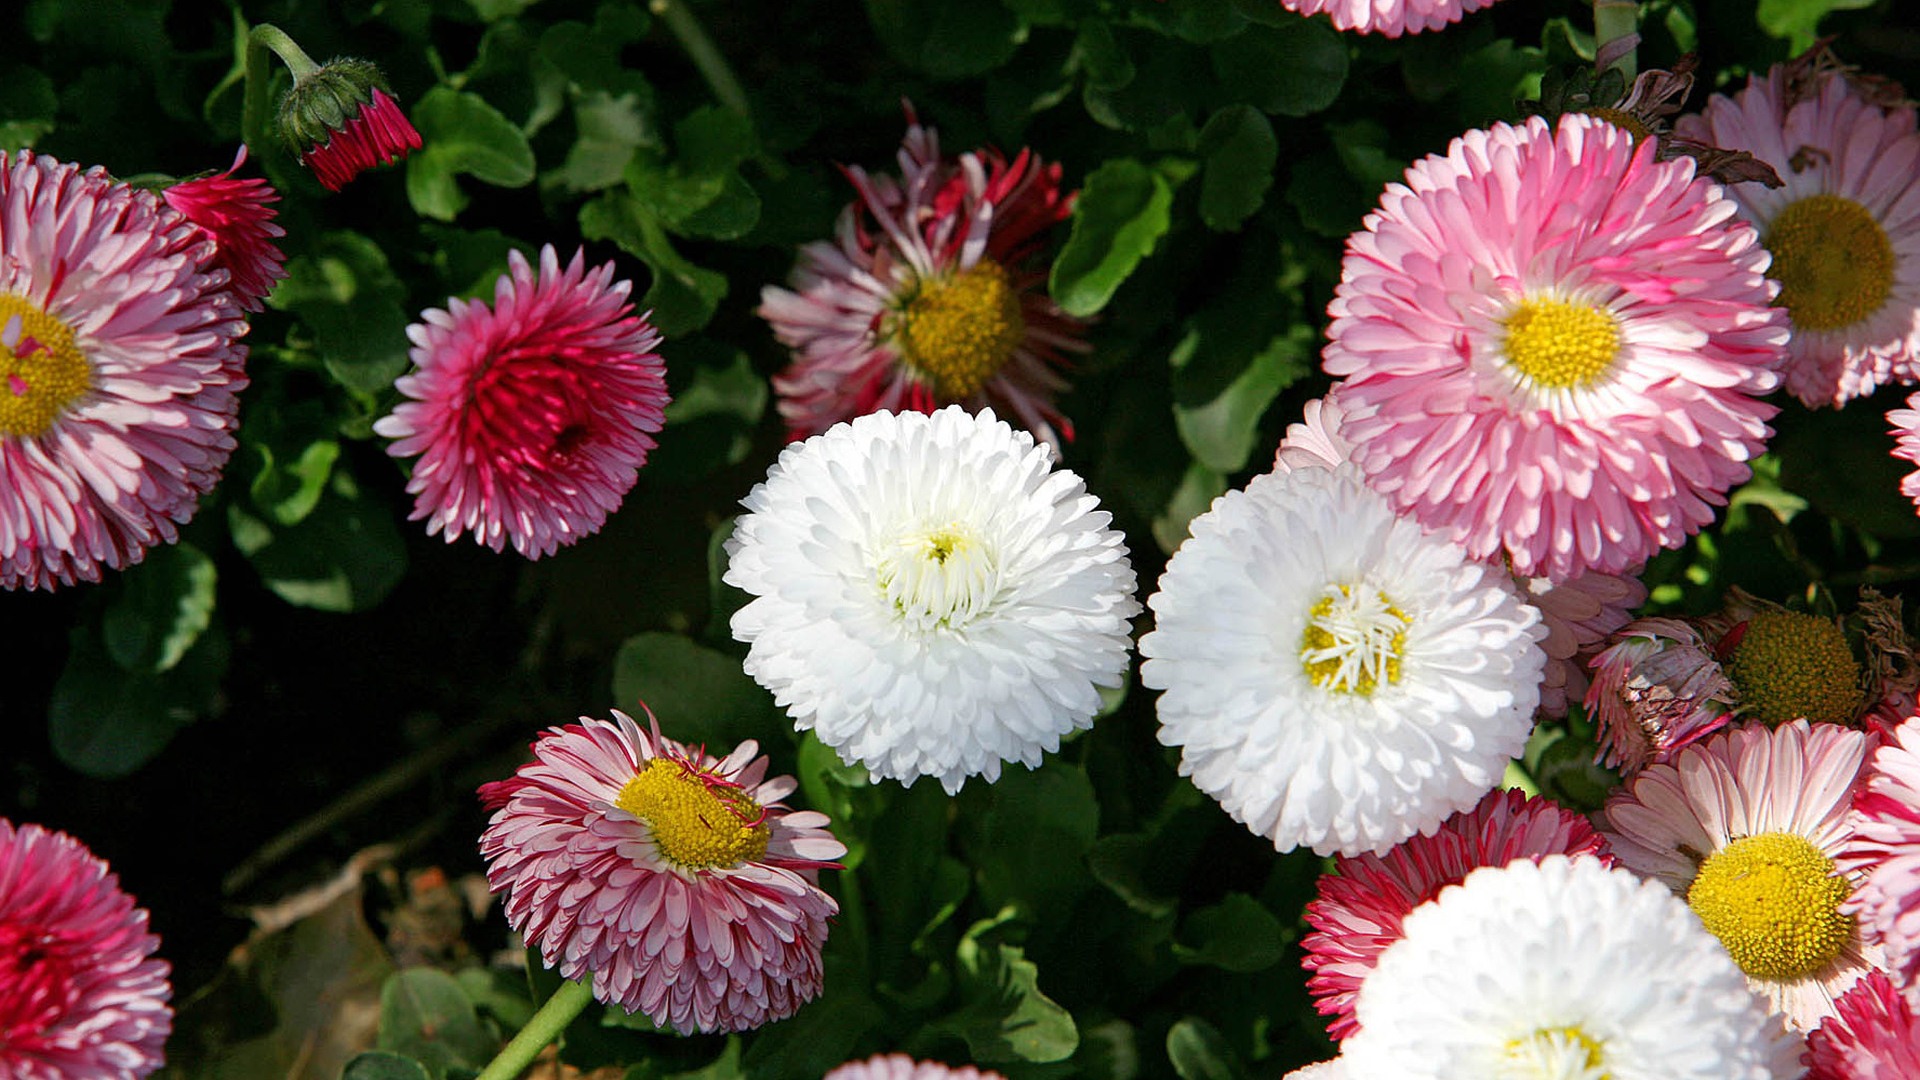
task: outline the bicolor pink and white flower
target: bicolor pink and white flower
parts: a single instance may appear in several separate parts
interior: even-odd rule
[[[1585,701],[1590,685],[1588,671],[1593,658],[1602,651],[1610,635],[1629,623],[1633,610],[1646,600],[1647,589],[1637,576],[1588,571],[1562,581],[1544,577],[1515,577],[1524,595],[1541,613],[1548,635],[1542,644],[1549,660],[1544,670],[1540,705],[1543,715],[1564,717],[1570,703]]]
[[[766,777],[767,762],[750,739],[721,759],[643,729],[618,710],[611,721],[583,717],[579,724],[551,728],[532,745],[533,760],[509,779],[482,786],[480,796],[493,815],[480,841],[492,889],[504,893],[508,922],[563,978],[590,981],[595,998],[683,1033],[744,1031],[791,1015],[822,991],[822,948],[837,905],[815,879],[847,850],[828,832],[826,815],[787,808],[784,801],[798,786],[793,777]]]
[[[238,342],[247,329],[225,273],[210,268],[214,249],[196,226],[154,194],[111,180],[102,169],[83,170],[27,150],[0,161],[0,350],[0,588],[45,588],[99,579],[102,571],[137,564],[155,544],[169,543],[219,478],[232,451],[246,349]]]
[[[1718,183],[1695,177],[1691,160],[1657,161],[1655,145],[1602,120],[1570,113],[1553,129],[1540,119],[1469,133],[1411,167],[1348,243],[1323,362],[1342,382],[1343,434],[1372,485],[1430,529],[1459,541],[1478,559],[1507,555],[1516,573],[1565,580],[1585,570],[1624,575],[1710,522],[1769,437],[1774,406],[1759,400],[1777,386],[1787,332],[1764,272],[1769,257]]]
[[[228,171],[183,181],[165,189],[161,194],[167,204],[187,218],[213,246],[206,268],[226,269],[230,286],[243,310],[258,312],[277,281],[286,278],[285,259],[276,242],[286,231],[273,221],[278,212],[270,205],[280,197],[264,178],[235,179],[233,175],[246,161],[247,149],[243,144]]]
[[[840,215],[834,239],[805,245],[788,288],[765,287],[759,313],[794,354],[793,364],[772,379],[793,440],[822,433],[836,423],[875,411],[931,411],[960,403],[973,412],[989,406],[1049,443],[1072,437],[1072,426],[1054,404],[1070,354],[1086,351],[1083,322],[1060,311],[1047,294],[1042,249],[1050,229],[1070,214],[1075,194],[1061,189],[1061,169],[1024,148],[1010,160],[990,149],[945,158],[934,130],[921,124],[909,109],[907,134],[897,158],[900,176],[873,175],[856,165],[844,169],[858,196]]]
[[[1892,455],[1897,459],[1920,465],[1920,391],[1906,398],[1906,408],[1890,410],[1885,414],[1896,440]],[[1901,479],[1900,491],[1916,503],[1916,511],[1920,513],[1920,468]]]
[[[1662,761],[1730,723],[1739,696],[1716,655],[1698,629],[1684,620],[1653,616],[1633,622],[1612,636],[1612,642],[1593,659],[1594,678],[1585,695],[1585,707],[1600,729],[1597,761],[1630,777],[1652,762]]]
[[[1332,872],[1320,876],[1315,899],[1305,908],[1305,919],[1314,929],[1303,941],[1303,965],[1310,973],[1307,987],[1333,1038],[1343,1041],[1359,1029],[1353,1002],[1383,952],[1400,939],[1404,916],[1481,866],[1500,866],[1519,858],[1537,859],[1552,854],[1596,858],[1610,866],[1613,861],[1606,843],[1583,816],[1547,800],[1512,790],[1495,790],[1471,810],[1448,818],[1432,836],[1413,836],[1382,855],[1364,854],[1338,857]]]
[[[0,817],[0,1076],[12,1080],[131,1080],[149,1075],[165,1064],[164,1046],[172,1027],[170,966],[155,956],[160,939],[148,931],[148,912],[137,907],[106,863],[71,836],[30,824],[18,825]]]
[[[1876,970],[1869,973],[1837,1000],[1834,1013],[1808,1036],[1803,1062],[1808,1068],[1805,1080],[1903,1080],[1920,1075],[1920,1025],[1911,1002],[1884,972]]]
[[[1361,33],[1376,33],[1388,38],[1396,38],[1404,34],[1438,30],[1457,22],[1465,15],[1491,5],[1496,0],[1279,0],[1282,7],[1305,16],[1327,13],[1336,29]]]
[[[937,1062],[916,1060],[904,1054],[875,1054],[872,1058],[847,1062],[827,1072],[821,1080],[1006,1080],[999,1073],[971,1066],[953,1067]]]
[[[407,400],[374,424],[374,432],[394,440],[388,452],[398,458],[417,457],[407,489],[415,498],[412,520],[426,518],[428,534],[443,533],[449,544],[467,533],[496,552],[509,542],[527,558],[540,558],[596,532],[633,486],[660,429],[669,397],[655,329],[631,310],[629,281],[615,281],[612,262],[588,271],[580,250],[563,269],[552,246],[545,245],[537,274],[519,251],[509,253],[510,270],[497,281],[494,305],[452,298],[447,309],[430,309],[408,329],[414,370],[395,383]]]
[[[1856,797],[1850,822],[1851,835],[1838,861],[1843,868],[1864,878],[1849,900],[1845,910],[1860,919],[1864,937],[1885,949],[1885,964],[1904,987],[1920,981],[1920,716],[1907,719],[1874,751],[1864,790]]]

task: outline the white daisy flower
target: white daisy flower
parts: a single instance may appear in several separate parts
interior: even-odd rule
[[[1143,684],[1165,691],[1158,703],[1161,742],[1182,748],[1181,771],[1238,819],[1285,851],[1305,844],[1319,854],[1379,853],[1416,833],[1431,834],[1448,815],[1474,807],[1524,746],[1539,697],[1544,660],[1539,612],[1523,602],[1507,575],[1469,558],[1465,549],[1396,516],[1385,497],[1367,487],[1355,466],[1267,474],[1220,498],[1191,524],[1191,536],[1175,554],[1150,601],[1157,627],[1140,642]]]
[[[747,508],[728,543],[727,581],[756,597],[731,620],[734,637],[751,645],[744,669],[773,693],[801,730],[812,730],[848,763],[860,762],[877,778],[936,777],[951,794],[972,774],[996,781],[1003,760],[1036,767],[1066,732],[1089,727],[1101,703],[1097,687],[1119,685],[1128,667],[1129,621],[1139,610],[1124,541],[1077,474],[1052,468],[1051,450],[983,409],[977,416],[953,405],[933,413],[869,413],[790,447],[742,502]]]
[[[1555,856],[1479,869],[1407,915],[1403,938],[1384,952],[1376,969],[1362,985],[1357,1004],[1361,1027],[1341,1048],[1350,1075],[1413,1080],[1765,1080],[1801,1076],[1800,1045],[1747,987],[1739,970],[1684,904],[1664,888],[1593,860]]]

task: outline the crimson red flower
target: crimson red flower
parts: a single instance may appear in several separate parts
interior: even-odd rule
[[[1909,1002],[1883,971],[1871,971],[1836,1001],[1834,1014],[1809,1035],[1802,1063],[1808,1067],[1807,1080],[1890,1080],[1894,1078],[1920,1076],[1920,1025]]]
[[[361,172],[378,165],[400,160],[423,145],[421,138],[394,100],[383,91],[375,88],[369,101],[341,127],[333,129],[329,140],[312,145],[300,157],[328,190],[337,191]]]
[[[274,241],[286,233],[273,219],[278,213],[269,205],[280,197],[263,178],[236,179],[232,176],[246,160],[248,150],[243,144],[228,171],[181,182],[163,191],[164,201],[196,226],[201,236],[213,241],[213,252],[201,268],[228,270],[231,292],[244,310],[257,312],[277,281],[286,278],[285,257]]]

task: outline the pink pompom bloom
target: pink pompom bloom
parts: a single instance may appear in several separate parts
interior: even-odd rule
[[[505,894],[508,922],[566,979],[590,979],[593,996],[681,1033],[745,1031],[791,1015],[823,988],[821,952],[837,903],[817,886],[815,872],[846,853],[819,812],[789,810],[783,801],[798,785],[792,777],[766,778],[767,762],[751,739],[721,759],[643,729],[617,710],[610,721],[583,717],[580,724],[551,728],[532,747],[534,759],[508,780],[482,785],[479,796],[494,813],[480,841],[492,889]]]
[[[1920,465],[1920,391],[1906,398],[1907,408],[1890,410],[1886,415],[1897,443],[1891,454],[1896,458]],[[1900,491],[1916,503],[1916,510],[1920,513],[1920,468],[1901,479]]]
[[[412,519],[428,518],[428,534],[444,532],[449,543],[470,530],[476,541],[499,552],[508,540],[527,558],[540,558],[597,531],[635,483],[660,428],[668,395],[656,331],[627,303],[631,283],[613,280],[612,262],[587,272],[579,249],[563,271],[551,244],[542,248],[538,277],[518,251],[509,253],[510,272],[497,281],[494,306],[451,298],[448,310],[430,309],[408,331],[415,370],[395,383],[408,400],[374,425],[394,457],[419,457],[407,489],[416,496]]]
[[[1840,405],[1891,381],[1920,381],[1920,136],[1911,104],[1886,107],[1854,86],[1842,73],[1802,58],[1749,79],[1745,89],[1732,97],[1714,94],[1701,114],[1679,119],[1679,133],[1747,151],[1776,170],[1785,185],[1771,190],[1750,183],[1731,187],[1728,194],[1761,234],[1773,257],[1768,273],[1782,284],[1778,302],[1790,314],[1792,334],[1785,374],[1787,389],[1808,406]]]
[[[1916,1018],[1911,1004],[1884,972],[1872,971],[1837,1000],[1834,1013],[1809,1035],[1802,1063],[1809,1068],[1805,1080],[1909,1080],[1920,1075],[1920,1022]]]
[[[1050,443],[1073,436],[1071,426],[1054,405],[1068,353],[1084,352],[1083,323],[1057,308],[1045,291],[1046,265],[1038,257],[1048,230],[1070,214],[1074,195],[1061,192],[1059,164],[1047,165],[1025,148],[1010,161],[991,149],[943,159],[936,134],[908,112],[909,127],[897,159],[902,176],[872,176],[856,165],[845,170],[859,197],[840,215],[834,239],[804,245],[788,289],[765,287],[759,312],[780,342],[795,350],[793,364],[772,380],[792,440],[819,434],[840,422],[878,411],[930,413],[947,404],[964,404],[970,413],[989,407]]]
[[[1763,272],[1768,257],[1717,183],[1695,176],[1691,160],[1657,161],[1655,145],[1602,120],[1570,113],[1553,130],[1537,117],[1520,128],[1502,124],[1455,139],[1447,154],[1417,161],[1349,240],[1324,354],[1326,371],[1347,378],[1339,391],[1354,459],[1395,505],[1484,560],[1506,554],[1517,573],[1565,580],[1584,570],[1623,574],[1712,521],[1729,488],[1750,476],[1748,461],[1762,450],[1775,408],[1758,399],[1776,387],[1787,331]]]
[[[1736,725],[1682,751],[1670,761],[1651,764],[1610,797],[1604,807],[1605,834],[1620,865],[1669,885],[1723,944],[1755,989],[1798,1031],[1809,1031],[1834,1012],[1834,1001],[1870,969],[1880,966],[1880,949],[1863,940],[1846,903],[1861,879],[1837,865],[1851,835],[1848,816],[1865,764],[1869,738],[1859,731],[1800,719],[1772,728],[1758,722]]]
[[[1280,0],[1281,6],[1302,15],[1327,14],[1337,29],[1362,33],[1378,33],[1388,38],[1440,29],[1457,22],[1465,15],[1491,5],[1496,0]]]
[[[1739,695],[1703,636],[1689,623],[1673,618],[1655,617],[1635,621],[1614,635],[1611,644],[1593,659],[1594,678],[1585,695],[1585,706],[1600,728],[1597,761],[1630,777],[1654,761],[1664,761],[1683,748],[1728,725]]]
[[[1001,1074],[969,1066],[954,1068],[937,1062],[917,1061],[905,1054],[878,1054],[869,1059],[847,1062],[826,1073],[822,1080],[1004,1080]]]
[[[246,351],[237,341],[247,330],[224,274],[205,269],[211,252],[193,224],[154,195],[111,180],[102,169],[87,170],[26,151],[0,158],[0,265],[0,588],[44,588],[99,579],[102,566],[117,569],[140,562],[148,547],[176,539],[177,525],[192,518],[199,496],[213,487],[231,454]]]
[[[234,179],[232,174],[246,161],[247,149],[243,144],[228,171],[185,181],[166,188],[162,194],[167,204],[187,218],[213,246],[207,267],[227,270],[230,285],[242,309],[257,313],[276,282],[288,276],[283,266],[285,258],[275,241],[286,233],[273,219],[278,213],[270,204],[280,198],[264,178]]]
[[[1325,395],[1304,404],[1302,421],[1289,425],[1276,451],[1273,471],[1283,473],[1302,468],[1335,468],[1348,461],[1352,446],[1339,432],[1345,413],[1337,401],[1337,386]]]
[[[1303,965],[1311,974],[1307,987],[1333,1038],[1342,1041],[1360,1029],[1353,1009],[1360,987],[1384,951],[1401,938],[1401,923],[1406,914],[1481,866],[1502,866],[1518,858],[1538,859],[1547,855],[1591,856],[1613,865],[1606,842],[1582,816],[1547,800],[1512,790],[1494,790],[1473,809],[1448,818],[1432,836],[1415,835],[1380,856],[1365,854],[1338,857],[1333,872],[1319,877],[1317,897],[1305,909],[1305,919],[1315,929],[1303,940]]]
[[[121,887],[108,865],[71,836],[29,824],[18,826],[0,817],[0,1076],[12,1080],[127,1080],[148,1075],[164,1064],[164,1045],[172,1027],[170,965],[154,956],[160,940],[148,931],[148,916]]]
[[[1887,968],[1896,974],[1903,985],[1912,985],[1920,975],[1920,717],[1907,719],[1874,754],[1865,790],[1856,798],[1850,823],[1853,834],[1839,860],[1842,867],[1865,878],[1848,902],[1847,911],[1861,919],[1865,938],[1885,948]]]

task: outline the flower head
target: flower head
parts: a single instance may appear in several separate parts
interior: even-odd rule
[[[1273,471],[1286,472],[1299,468],[1335,468],[1349,460],[1353,446],[1339,433],[1345,414],[1338,401],[1337,389],[1306,403],[1303,408],[1302,421],[1289,425],[1276,451]]]
[[[1440,29],[1457,22],[1465,15],[1491,5],[1496,0],[1280,0],[1281,6],[1304,16],[1326,13],[1337,29],[1362,33],[1378,33],[1388,38]]]
[[[1742,215],[1758,229],[1773,259],[1768,273],[1782,284],[1777,303],[1791,315],[1792,336],[1785,373],[1787,389],[1808,406],[1839,405],[1890,381],[1920,380],[1920,138],[1912,105],[1886,107],[1861,92],[1840,72],[1779,64],[1734,96],[1714,95],[1700,115],[1680,118],[1680,133],[1748,150],[1778,171],[1785,185],[1773,190],[1745,184],[1729,190]]]
[[[403,158],[423,145],[419,134],[390,95],[384,78],[372,63],[355,59],[336,59],[299,75],[280,106],[278,121],[282,135],[325,187],[336,192],[365,170]]]
[[[1279,850],[1310,845],[1318,854],[1379,852],[1476,804],[1494,786],[1531,731],[1544,662],[1538,613],[1522,601],[1505,573],[1471,560],[1462,548],[1397,515],[1351,465],[1267,474],[1222,497],[1192,524],[1149,603],[1157,615],[1155,629],[1140,641],[1143,685],[1159,690],[1160,741],[1182,749],[1180,771],[1254,832],[1272,839]]]
[[[1680,619],[1655,617],[1637,620],[1613,635],[1612,642],[1593,659],[1594,678],[1585,696],[1586,709],[1599,725],[1600,747],[1595,760],[1630,777],[1654,761],[1663,760],[1730,723],[1738,695],[1713,650],[1695,626]]]
[[[1834,1013],[1809,1035],[1803,1062],[1809,1069],[1805,1080],[1899,1080],[1920,1075],[1920,1026],[1911,1003],[1882,971],[1869,972],[1837,1000]]]
[[[1412,836],[1381,856],[1366,854],[1339,857],[1332,873],[1320,876],[1316,898],[1306,906],[1305,919],[1315,930],[1304,939],[1304,965],[1311,974],[1308,985],[1318,1011],[1329,1017],[1328,1034],[1343,1041],[1359,1028],[1353,1010],[1357,994],[1383,952],[1400,939],[1404,916],[1481,866],[1500,866],[1519,858],[1537,859],[1552,854],[1597,858],[1609,866],[1613,861],[1605,843],[1583,816],[1547,800],[1509,789],[1490,792],[1473,810],[1448,818],[1432,836]]]
[[[1343,436],[1372,484],[1429,529],[1457,539],[1478,559],[1505,553],[1518,573],[1564,580],[1585,569],[1624,574],[1707,523],[1763,445],[1774,408],[1758,399],[1775,387],[1786,332],[1764,275],[1767,255],[1716,183],[1694,177],[1690,161],[1658,162],[1653,146],[1602,120],[1569,114],[1553,129],[1536,117],[1520,128],[1502,124],[1455,139],[1447,154],[1416,162],[1349,242],[1324,355],[1326,370],[1342,377]]]
[[[1076,474],[1053,468],[1050,449],[984,410],[977,416],[953,405],[934,413],[872,413],[788,448],[747,498],[729,542],[726,580],[755,597],[731,619],[734,637],[751,645],[744,669],[772,692],[798,726],[876,776],[910,782],[925,774],[953,793],[973,774],[996,780],[1004,761],[1036,767],[1068,731],[1089,727],[1101,701],[1097,687],[1118,685],[1127,671],[1135,581],[1123,539]]]
[[[668,396],[656,331],[627,303],[631,283],[613,280],[612,262],[587,272],[580,250],[563,270],[551,245],[542,248],[538,276],[518,251],[509,253],[510,271],[497,282],[494,307],[452,298],[448,310],[430,309],[408,331],[414,370],[395,384],[408,399],[374,425],[374,431],[395,441],[388,451],[395,457],[420,456],[407,489],[416,496],[412,519],[428,518],[428,534],[444,532],[449,543],[470,530],[477,541],[498,552],[508,540],[527,558],[540,558],[597,531],[633,486],[660,429]]]
[[[898,158],[900,177],[870,175],[856,165],[845,170],[859,197],[840,216],[834,239],[803,246],[789,289],[766,287],[759,313],[794,354],[793,364],[773,380],[792,437],[800,440],[870,411],[931,411],[948,404],[995,408],[1049,443],[1072,428],[1053,404],[1067,354],[1084,351],[1083,324],[1055,307],[1044,288],[1046,267],[1036,259],[1049,228],[1069,216],[1074,195],[1060,191],[1061,170],[1024,149],[1010,161],[993,149],[943,158],[935,131],[918,123],[909,109],[909,127]]]
[[[904,1054],[877,1054],[868,1059],[847,1062],[826,1073],[821,1080],[1006,1080],[999,1073],[981,1070],[972,1066],[954,1068],[937,1062],[917,1061]]]
[[[243,144],[228,171],[183,181],[162,191],[165,202],[195,225],[200,236],[213,242],[207,267],[227,270],[230,286],[243,310],[258,312],[275,283],[285,278],[284,255],[274,241],[286,233],[273,220],[277,213],[270,204],[280,198],[264,178],[234,179],[233,174],[246,161],[247,149]]]
[[[1845,870],[1862,875],[1862,882],[1847,903],[1846,912],[1860,918],[1865,939],[1884,947],[1886,965],[1905,987],[1920,979],[1920,716],[1904,721],[1873,754],[1865,788],[1854,800],[1850,838],[1838,861]]]
[[[1698,920],[1663,888],[1593,859],[1547,858],[1479,869],[1406,916],[1403,939],[1385,952],[1360,990],[1357,1011],[1362,1028],[1341,1047],[1350,1075],[1420,1080],[1464,1077],[1595,1080],[1605,1077],[1659,1077],[1667,1080],[1785,1080],[1798,1076],[1798,1041],[1783,1032]]]
[[[1541,694],[1541,712],[1547,716],[1565,716],[1570,702],[1583,702],[1589,691],[1588,665],[1603,648],[1609,636],[1631,621],[1631,611],[1647,599],[1646,588],[1637,577],[1588,571],[1563,581],[1542,577],[1516,577],[1516,585],[1541,614],[1548,633],[1542,644],[1548,658]]]
[[[750,739],[721,759],[643,729],[617,710],[611,721],[592,719],[548,730],[532,747],[534,759],[511,778],[481,787],[482,802],[494,812],[480,843],[492,889],[506,894],[505,911],[511,925],[566,979],[591,979],[593,996],[682,1033],[743,1031],[789,1016],[822,989],[821,950],[837,905],[816,883],[816,873],[846,852],[818,812],[790,810],[783,801],[798,785],[791,777],[766,778],[767,762]]]
[[[155,195],[113,181],[100,169],[85,170],[24,150],[0,159],[0,277],[0,586],[11,589],[98,580],[102,566],[117,569],[139,562],[149,546],[172,541],[218,478],[231,453],[246,350],[237,342],[247,329],[224,274],[207,269],[212,253],[194,225]]]
[[[1605,803],[1606,833],[1620,864],[1666,885],[1682,897],[1729,952],[1754,987],[1798,1030],[1809,1030],[1833,1011],[1833,1001],[1877,960],[1879,950],[1863,943],[1846,903],[1859,879],[1839,872],[1837,862],[1851,833],[1846,819],[1866,757],[1867,737],[1857,730],[1798,720],[1772,728],[1753,722],[1732,727],[1640,772]]]
[[[12,1080],[129,1080],[151,1074],[164,1063],[163,1047],[172,1027],[170,965],[154,956],[160,940],[148,931],[148,912],[136,907],[106,863],[69,835],[0,818],[0,1075]]]

